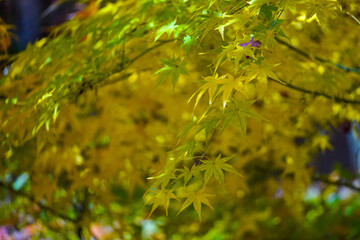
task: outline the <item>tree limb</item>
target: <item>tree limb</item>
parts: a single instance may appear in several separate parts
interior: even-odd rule
[[[312,176],[312,180],[315,181],[319,181],[330,185],[343,186],[356,191],[360,192],[360,187],[357,187],[353,185],[353,184],[343,179],[335,180],[329,180],[329,178],[327,177]]]
[[[328,99],[335,100],[333,101],[339,102],[353,104],[360,104],[360,100],[353,100],[339,97],[335,96],[328,95],[328,94],[316,91],[310,90],[296,86],[284,81],[281,79],[282,82],[280,82],[272,78],[268,77],[268,79],[284,86],[292,89],[297,91],[316,96],[322,96]]]
[[[151,47],[146,49],[130,60],[125,64],[123,64],[119,67],[121,68],[115,68],[115,70],[110,73],[105,75],[105,78],[107,78],[107,80],[98,82],[98,85],[103,86],[116,83],[127,79],[132,75],[130,74],[124,74],[124,75],[114,79],[109,79],[110,76],[121,72],[132,65],[133,63],[143,56],[155,49],[167,43],[168,43],[178,40],[176,39],[168,39],[170,40],[158,41],[159,43]]]
[[[354,72],[360,74],[360,69],[356,68],[351,68],[344,66],[340,64],[334,63],[330,61],[317,56],[312,56],[308,53],[298,48],[297,48],[286,42],[277,37],[274,38],[279,42],[279,43],[284,45],[290,49],[291,50],[299,54],[308,59],[312,60],[314,59],[320,62],[325,63],[329,63],[335,65],[335,66],[348,72]]]
[[[40,202],[36,202],[34,197],[31,195],[27,193],[21,191],[17,191],[13,189],[10,185],[5,183],[2,181],[0,181],[0,186],[8,191],[12,194],[16,196],[20,196],[25,198],[27,199],[31,202],[36,204],[42,209],[58,217],[71,222],[76,223],[77,221],[78,220],[65,215],[51,207],[45,204]]]

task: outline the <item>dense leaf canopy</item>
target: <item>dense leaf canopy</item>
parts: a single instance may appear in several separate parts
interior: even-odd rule
[[[112,1],[93,1],[71,20],[59,26],[47,37],[39,40],[17,55],[7,54],[11,26],[2,22],[0,28],[0,43],[1,59],[12,66],[6,68],[0,82],[0,225],[11,224],[21,228],[31,223],[38,227],[33,239],[49,236],[55,239],[71,239],[96,237],[104,239],[354,239],[360,236],[359,190],[352,175],[338,168],[326,176],[317,174],[312,163],[318,153],[332,148],[330,141],[332,129],[345,122],[352,122],[355,136],[360,114],[360,47],[360,3],[356,0],[210,0],[134,0]]]

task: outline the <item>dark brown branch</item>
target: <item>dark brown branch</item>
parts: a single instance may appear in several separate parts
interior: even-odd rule
[[[314,59],[322,63],[329,63],[335,65],[335,66],[348,72],[354,72],[359,74],[360,73],[360,69],[356,68],[351,68],[344,66],[340,64],[334,63],[330,61],[317,56],[313,56],[306,52],[298,48],[297,48],[286,42],[277,37],[274,38],[279,42],[279,43],[284,45],[290,49],[291,50],[308,59],[312,60]]]
[[[328,94],[316,91],[305,89],[291,84],[282,80],[281,81],[283,82],[280,82],[276,80],[269,77],[268,79],[284,86],[292,89],[298,91],[316,96],[322,96],[328,99],[334,100],[336,102],[354,104],[360,104],[360,100],[353,100],[339,97],[335,96],[328,95]]]
[[[130,60],[125,64],[122,63],[120,67],[121,68],[115,68],[115,70],[110,74],[106,74],[105,78],[106,77],[109,78],[110,76],[121,72],[132,65],[133,63],[143,56],[155,49],[167,43],[168,43],[178,40],[176,39],[168,39],[170,40],[159,41],[159,43],[147,49],[140,53],[132,59]],[[116,83],[127,79],[132,75],[130,74],[125,74],[122,76],[117,77],[119,78],[109,79],[111,80],[100,81],[98,84],[101,86],[103,86]]]
[[[12,194],[16,196],[20,196],[25,198],[29,200],[31,202],[36,204],[42,209],[58,217],[71,222],[76,223],[77,221],[77,219],[72,218],[61,213],[49,206],[45,204],[40,202],[36,202],[34,197],[31,195],[27,193],[21,191],[17,191],[15,190],[9,185],[1,181],[0,182],[0,187],[4,188],[5,189]]]
[[[170,39],[168,40],[158,41],[159,43],[145,50],[136,56],[128,62],[125,68],[129,67],[130,66],[137,60],[144,55],[161,46],[167,43],[172,42],[178,40],[176,39]]]
[[[114,68],[110,73],[97,73],[98,77],[98,80],[88,84],[88,85],[80,87],[80,89],[76,89],[65,95],[60,97],[61,98],[56,99],[56,102],[58,102],[65,98],[67,98],[74,95],[78,97],[80,92],[83,93],[89,88],[93,86],[103,87],[109,85],[114,84],[118,82],[127,80],[132,74],[128,73],[111,78],[112,75],[118,74],[125,70],[125,69],[129,67],[136,61],[143,56],[155,49],[167,43],[169,43],[178,40],[176,39],[170,39],[168,40],[158,41],[159,43],[149,48],[148,48],[124,64],[125,63],[122,63]]]
[[[209,141],[207,142],[202,154],[200,160],[203,160],[206,154],[207,153],[211,143],[212,143],[215,138],[216,132],[217,134],[217,129],[215,128],[213,132]]]

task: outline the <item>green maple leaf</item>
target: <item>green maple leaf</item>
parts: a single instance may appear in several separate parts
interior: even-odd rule
[[[265,18],[269,21],[271,21],[273,18],[273,12],[275,12],[279,9],[275,6],[273,5],[269,5],[265,4],[261,6],[260,10],[259,15],[261,14],[264,15]]]
[[[230,160],[233,156],[225,158],[221,158],[221,154],[214,160],[202,160],[203,164],[198,167],[199,170],[205,170],[204,179],[204,184],[205,186],[213,175],[223,187],[224,185],[224,175],[223,170],[234,173],[240,176],[241,176],[236,169],[227,163],[226,162]]]
[[[186,69],[185,67],[186,63],[181,60],[179,63],[179,58],[173,57],[170,59],[161,59],[161,63],[165,66],[159,70],[155,73],[156,75],[160,74],[160,77],[158,81],[157,86],[164,82],[166,79],[170,78],[172,83],[173,90],[181,74],[188,74]]]
[[[178,178],[182,178],[183,176],[184,180],[184,184],[185,186],[190,179],[191,179],[192,175],[192,173],[190,169],[186,166],[185,165],[183,169],[179,169],[177,170],[181,173],[178,176]]]
[[[184,185],[186,185],[190,180],[193,176],[198,176],[198,174],[200,174],[198,169],[194,164],[190,169],[186,166],[185,165],[183,169],[179,169],[177,170],[181,173],[178,175],[178,179],[183,178],[184,178]]]
[[[255,102],[253,101],[243,102],[239,101],[235,101],[227,107],[224,112],[224,120],[222,128],[222,132],[223,131],[228,127],[231,122],[233,122],[239,127],[241,131],[244,136],[246,135],[246,119],[248,118],[252,118],[267,121],[263,117],[250,108],[250,106]]]
[[[166,213],[166,215],[168,215],[168,211],[169,203],[171,198],[178,200],[179,200],[175,195],[173,192],[173,190],[169,190],[163,188],[163,189],[159,190],[155,190],[151,191],[155,194],[146,204],[153,204],[153,205],[148,217],[148,219],[159,205],[164,206]]]
[[[213,129],[217,129],[217,128],[219,124],[220,118],[216,117],[212,117],[214,118],[204,118],[206,119],[201,122],[200,121],[200,126],[201,126],[199,131],[203,130],[203,128],[205,132],[205,136],[208,137],[210,133]]]
[[[174,151],[177,151],[179,155],[192,157],[194,155],[195,151],[199,149],[200,147],[197,145],[195,140],[192,140],[188,141],[183,145],[175,149]]]
[[[191,122],[186,125],[185,126],[178,135],[179,139],[179,141],[185,137],[194,126],[196,126],[196,123],[197,119],[198,118],[194,117],[192,122]]]
[[[181,208],[178,213],[179,214],[190,205],[193,204],[194,207],[199,217],[199,218],[201,222],[201,205],[202,203],[208,206],[212,209],[213,209],[208,199],[208,197],[209,197],[213,196],[204,192],[205,189],[204,188],[200,190],[195,192],[192,191],[184,193],[182,196],[187,198],[184,202]]]
[[[181,47],[185,47],[186,52],[189,53],[190,47],[193,45],[197,45],[197,40],[191,37],[190,35],[186,35],[183,39],[183,44],[182,42]]]
[[[165,25],[160,28],[156,31],[156,33],[154,41],[155,42],[165,33],[167,33],[169,37],[170,36],[178,26],[179,25],[175,25],[176,21],[176,18],[174,21],[167,25]]]

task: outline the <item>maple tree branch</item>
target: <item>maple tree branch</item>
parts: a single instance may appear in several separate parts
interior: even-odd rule
[[[205,155],[207,152],[209,148],[211,143],[212,143],[215,138],[216,132],[217,134],[217,129],[215,128],[211,136],[209,141],[207,142],[202,154],[200,160],[203,160],[205,156]]]
[[[120,67],[121,68],[116,69],[115,67],[115,71],[105,75],[106,78],[109,78],[110,76],[121,72],[132,65],[133,63],[143,56],[155,49],[167,43],[168,43],[178,40],[176,39],[167,39],[169,40],[158,41],[159,43],[151,47],[146,49],[130,60],[125,64],[122,63]],[[111,80],[106,81],[101,81],[98,83],[100,86],[104,86],[128,79],[131,75],[132,74],[124,74],[124,75],[118,78]]]
[[[320,62],[325,63],[330,63],[341,69],[346,70],[344,71],[351,72],[360,73],[360,69],[356,68],[351,68],[344,66],[340,64],[334,63],[330,61],[314,55],[315,56],[313,56],[306,52],[298,48],[297,48],[290,44],[284,41],[277,37],[274,38],[279,42],[279,43],[284,45],[290,49],[291,50],[299,54],[308,59],[312,60],[314,59]]]
[[[162,41],[160,40],[158,41],[159,43],[145,50],[136,56],[128,62],[126,68],[130,66],[137,60],[144,55],[161,46],[167,43],[169,43],[177,40],[176,38],[174,39],[162,40]]]
[[[339,186],[343,186],[356,191],[360,192],[360,187],[357,187],[355,186],[351,183],[343,179],[335,180],[329,180],[328,177],[314,176],[312,176],[312,180],[315,181],[319,181],[327,184]]]
[[[100,79],[93,81],[95,82],[89,82],[86,84],[83,83],[80,87],[75,89],[69,93],[55,100],[58,102],[62,99],[73,95],[77,97],[86,91],[86,90],[91,89],[95,86],[102,87],[109,85],[114,84],[121,81],[127,80],[132,74],[133,73],[128,73],[121,76],[115,77],[113,79],[109,79],[114,75],[120,73],[130,66],[136,61],[143,56],[155,49],[167,43],[169,43],[178,40],[178,39],[174,38],[176,39],[160,40],[158,41],[159,43],[151,47],[146,49],[130,60],[124,64],[125,63],[121,63],[120,65],[115,66],[114,70],[109,73],[97,73],[99,78]]]
[[[316,91],[310,90],[296,86],[284,81],[281,79],[282,82],[280,82],[272,78],[268,77],[268,79],[284,86],[292,89],[298,91],[316,96],[322,96],[328,99],[335,100],[333,101],[339,102],[353,104],[360,104],[360,100],[353,100],[329,95],[325,93]]]
[[[45,204],[40,202],[36,202],[34,197],[31,195],[27,193],[21,191],[17,191],[13,189],[10,185],[5,183],[2,181],[0,181],[0,186],[8,191],[12,194],[16,196],[20,196],[25,198],[27,199],[31,202],[36,204],[42,209],[58,217],[71,222],[76,223],[77,221],[78,220],[65,215],[51,207]]]

